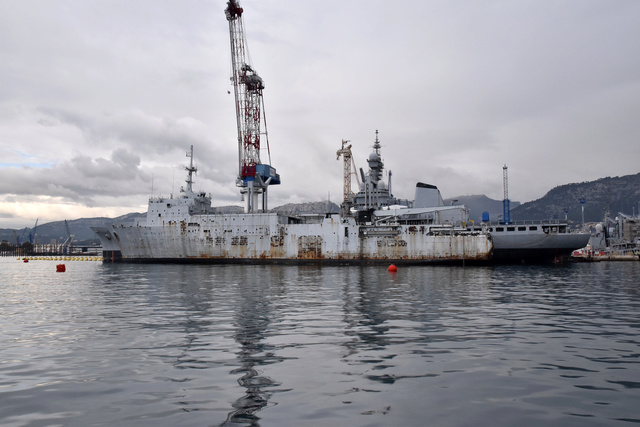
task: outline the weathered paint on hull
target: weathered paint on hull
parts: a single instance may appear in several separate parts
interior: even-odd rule
[[[258,263],[321,263],[344,264],[390,262],[401,264],[414,264],[485,261],[489,259],[492,251],[492,242],[488,234],[461,230],[437,230],[422,226],[399,225],[382,227],[358,226],[353,218],[342,219],[338,214],[302,223],[286,223],[295,219],[275,214],[236,214],[232,215],[198,215],[187,217],[186,221],[173,221],[157,226],[133,225],[116,225],[94,229],[102,241],[105,260],[129,262]]]

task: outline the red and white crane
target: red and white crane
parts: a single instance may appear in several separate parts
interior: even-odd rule
[[[243,10],[236,0],[229,0],[226,5],[225,14],[229,24],[231,48],[231,55],[238,135],[239,168],[236,185],[241,188],[240,192],[245,202],[245,212],[267,211],[267,189],[269,185],[280,184],[280,178],[275,169],[268,164],[263,164],[260,159],[261,137],[264,135],[268,153],[270,157],[264,110],[263,94],[264,84],[263,80],[247,62],[245,52],[244,26],[242,18]],[[261,132],[261,118],[264,118],[264,132]],[[258,202],[262,195],[262,204]]]

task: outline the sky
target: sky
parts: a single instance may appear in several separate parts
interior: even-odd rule
[[[437,185],[444,198],[480,194],[503,200],[503,165],[508,165],[509,199],[522,202],[538,199],[558,185],[639,173],[640,165],[640,0],[466,0],[408,0],[401,2],[374,0],[241,0],[249,62],[265,82],[264,98],[270,153],[263,149],[260,159],[276,168],[283,184],[269,188],[269,206],[329,199],[339,205],[342,197],[342,161],[335,157],[343,139],[350,141],[356,166],[364,169],[378,129],[386,171],[391,170],[394,196],[412,199],[417,181]],[[21,228],[58,220],[145,212],[149,196],[177,194],[186,179],[187,152],[192,144],[197,172],[193,189],[211,193],[214,205],[242,204],[236,182],[238,154],[226,1],[217,0],[0,0],[0,228]]]

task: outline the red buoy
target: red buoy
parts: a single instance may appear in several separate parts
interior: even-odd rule
[[[388,269],[389,272],[397,272],[397,267],[393,264],[389,266]]]
[[[56,271],[59,272],[65,272],[66,270],[65,264],[58,264],[56,267]]]

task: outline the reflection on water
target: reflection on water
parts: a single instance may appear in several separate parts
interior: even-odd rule
[[[271,389],[281,384],[269,377],[261,374],[255,367],[282,361],[282,357],[275,355],[276,347],[265,342],[272,315],[270,308],[271,300],[269,294],[271,287],[259,285],[267,283],[279,282],[278,277],[271,277],[271,270],[259,270],[253,267],[242,269],[237,287],[238,297],[234,300],[235,328],[234,338],[240,347],[237,356],[239,367],[229,372],[234,375],[241,375],[237,382],[246,390],[245,395],[234,401],[232,405],[235,410],[229,413],[225,425],[229,424],[246,423],[250,425],[257,425],[259,418],[256,413],[267,406],[272,393]]]
[[[23,264],[0,259],[7,280],[0,284],[2,328],[0,373],[0,424],[9,426],[62,425],[345,425],[441,425],[489,424],[494,425],[600,425],[615,422],[640,422],[635,406],[640,394],[640,301],[637,263],[608,263],[561,266],[447,267],[409,267],[392,274],[379,267],[122,265],[69,264],[64,275],[51,274],[46,262]]]

